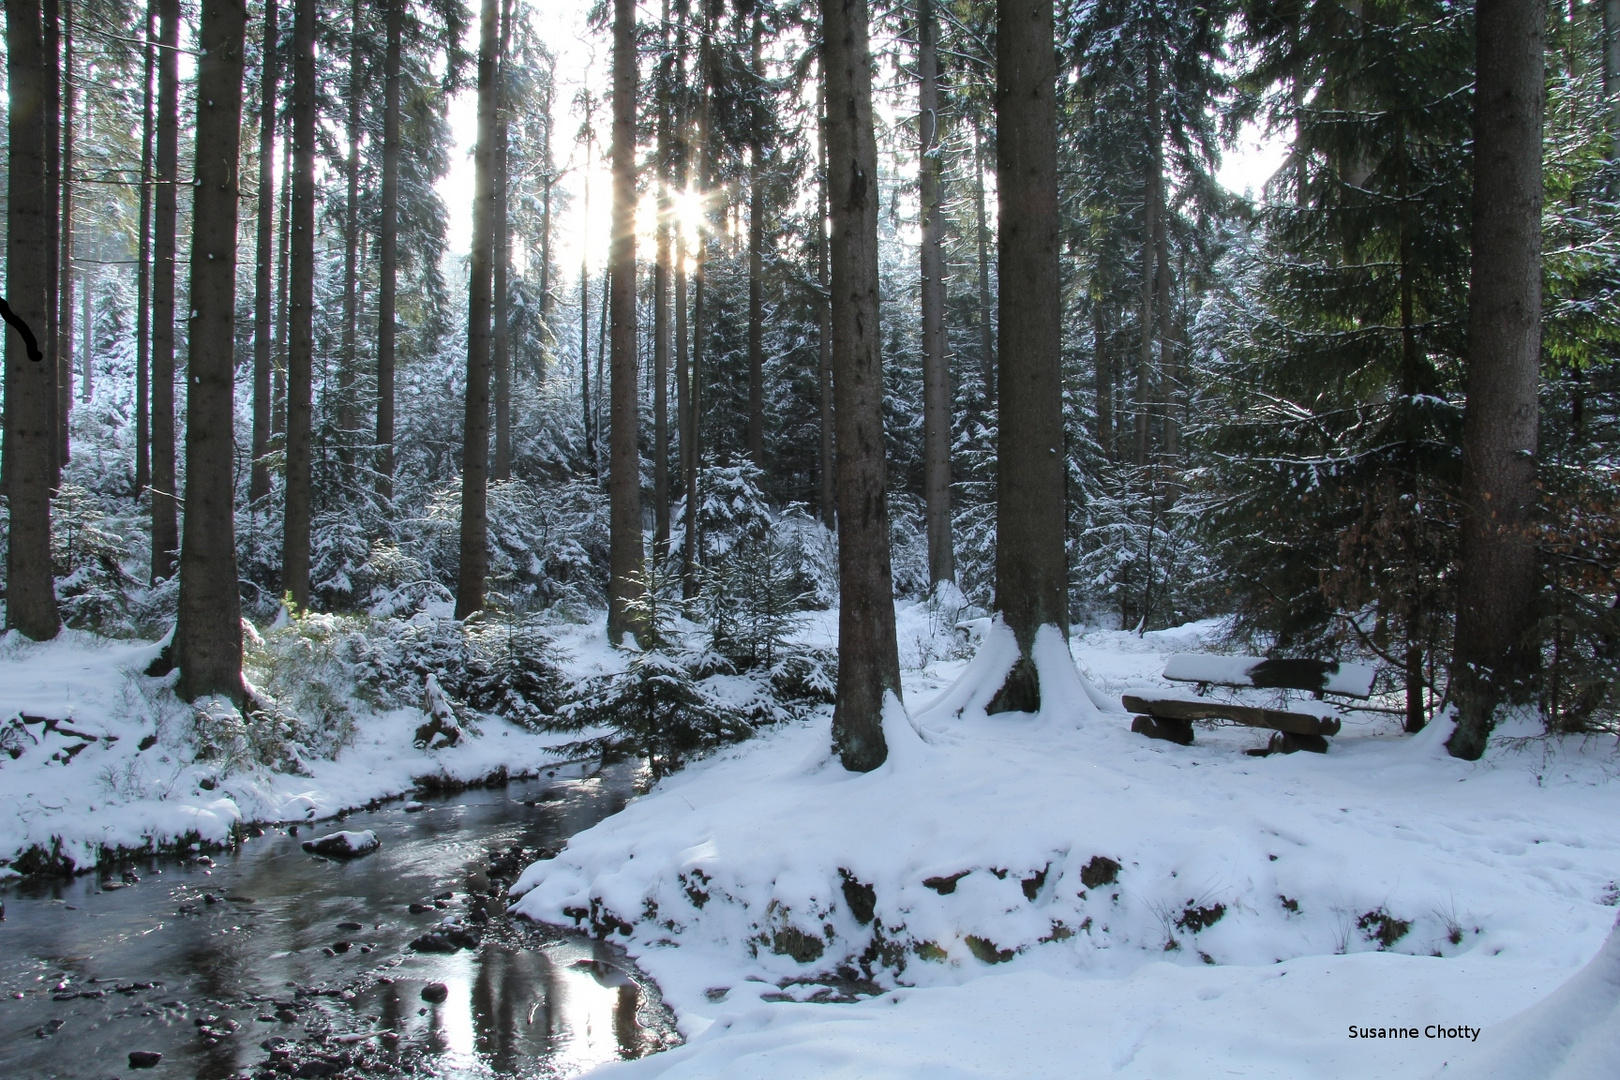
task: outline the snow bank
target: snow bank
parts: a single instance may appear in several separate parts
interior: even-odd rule
[[[886,715],[891,760],[869,775],[846,773],[831,756],[828,718],[792,725],[690,767],[527,871],[513,888],[518,913],[615,936],[659,983],[690,1044],[607,1075],[944,1077],[1039,1076],[1426,1076],[1463,1053],[1461,1039],[1351,1039],[1352,1027],[1494,1027],[1553,988],[1594,954],[1613,920],[1620,839],[1592,826],[1620,810],[1609,760],[1550,745],[1542,757],[1494,752],[1483,763],[1459,763],[1372,713],[1347,724],[1329,754],[1251,758],[1240,752],[1264,737],[1239,728],[1200,733],[1198,746],[1180,747],[1131,735],[1127,716],[1095,707],[1125,688],[1155,684],[1167,652],[1197,648],[1203,629],[1164,635],[1093,634],[1075,644],[1094,689],[1077,672],[1064,692],[1042,692],[1051,714],[983,716],[983,686],[1010,662],[992,627],[973,663],[937,663],[908,677],[907,695],[944,685],[938,701]]]
[[[160,643],[113,641],[83,632],[65,631],[51,642],[35,643],[13,633],[0,638],[0,871],[32,851],[23,868],[93,868],[105,850],[227,843],[242,822],[308,821],[410,791],[421,777],[455,783],[473,783],[495,774],[529,772],[557,759],[555,747],[577,735],[537,734],[497,721],[484,725],[484,735],[438,749],[413,748],[412,741],[426,717],[419,709],[374,710],[356,705],[353,738],[332,759],[315,757],[300,762],[304,775],[198,756],[198,746],[231,709],[227,702],[201,702],[198,710],[175,699],[172,680],[145,677]],[[612,659],[598,633],[572,627],[570,647],[597,666]]]
[[[1572,978],[1545,999],[1488,1034],[1460,1066],[1437,1074],[1449,1080],[1520,1080],[1533,1077],[1545,1080],[1611,1080],[1620,1074],[1620,922],[1616,923],[1598,954]]]

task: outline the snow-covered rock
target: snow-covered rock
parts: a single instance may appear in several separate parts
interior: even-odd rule
[[[307,852],[330,858],[354,858],[368,854],[378,849],[380,842],[374,830],[350,831],[345,830],[336,832],[302,843],[302,848]]]

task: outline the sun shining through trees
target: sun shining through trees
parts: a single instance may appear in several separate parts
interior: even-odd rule
[[[916,1022],[908,1049],[946,1062],[988,1026],[978,1076],[1063,1074],[1076,1045],[1114,1045],[1142,1012],[1172,1005],[1183,1034],[1132,1041],[1119,1075],[1176,1075],[1239,1019],[1278,1033],[1279,1059],[1334,1075],[1422,1079],[1447,1057],[1376,1055],[1292,1019],[1267,965],[1310,987],[1292,1017],[1434,1000],[1478,1010],[1447,1022],[1486,1031],[1597,949],[1615,914],[1614,845],[1552,847],[1620,811],[1610,751],[1620,708],[1620,0],[1088,0],[128,0],[7,0],[6,298],[38,346],[8,328],[0,466],[0,893],[16,878],[102,869],[81,893],[92,906],[128,902],[105,868],[263,839],[349,809],[428,831],[453,812],[388,799],[587,763],[531,801],[501,795],[503,822],[426,892],[311,924],[278,960],[312,965],[276,1047],[207,1019],[168,1062],[218,1050],[211,1070],[389,1075],[547,1073],[492,1058],[476,980],[411,981],[511,916],[501,897],[599,939],[554,981],[583,1008],[571,1068],[633,1051],[649,1000],[618,966],[633,954],[670,985],[692,1072],[752,1038],[791,1075],[816,1045],[865,1074],[860,1033]],[[121,965],[55,971],[85,913],[38,904],[46,945],[16,949],[20,999],[74,1026],[0,1040],[0,1074],[59,1071],[112,1000],[68,984],[131,974]],[[644,796],[596,833],[536,849],[520,822],[595,791],[618,769]],[[1479,842],[1438,853],[1422,829],[1385,844],[1388,821],[1439,821]],[[343,967],[405,1009],[397,1019],[345,1005]],[[1280,847],[1262,824],[1312,815],[1320,829]],[[1552,848],[1496,851],[1526,828],[1494,808],[1521,811]],[[1008,1043],[1050,1005],[1050,1050]],[[221,925],[216,894],[163,924]],[[317,997],[349,1026],[287,1022]],[[1620,1004],[1601,964],[1587,1016]],[[299,863],[342,895],[341,863]],[[1251,1072],[1252,1038],[1219,1049]]]

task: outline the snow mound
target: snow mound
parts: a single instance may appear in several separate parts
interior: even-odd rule
[[[516,913],[618,939],[659,984],[689,1045],[605,1075],[692,1077],[1209,1076],[1213,1075],[1426,1077],[1467,1049],[1456,1040],[1381,1041],[1347,1036],[1357,1026],[1456,1024],[1486,1030],[1545,994],[1595,953],[1612,922],[1620,839],[1590,826],[1620,811],[1610,760],[1578,748],[1549,744],[1541,756],[1494,749],[1482,763],[1456,762],[1376,716],[1347,724],[1329,754],[1253,758],[1241,753],[1260,736],[1243,729],[1201,730],[1196,746],[1180,747],[1133,736],[1124,714],[1102,711],[1057,634],[1041,643],[1043,713],[984,715],[985,689],[1011,662],[992,625],[974,661],[925,673],[942,694],[909,717],[895,700],[884,713],[890,760],[870,774],[846,773],[831,754],[828,715],[787,725],[687,768],[524,872],[512,891]],[[1156,678],[1167,653],[1199,645],[1194,631],[1157,636],[1095,635],[1076,641],[1078,655],[1109,692]]]
[[[1620,1075],[1620,921],[1616,923],[1599,952],[1584,968],[1542,1001],[1484,1035],[1476,1051],[1455,1068],[1443,1068],[1435,1077],[1446,1080],[1611,1080]]]

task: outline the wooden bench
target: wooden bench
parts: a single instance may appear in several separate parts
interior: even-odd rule
[[[1326,753],[1328,737],[1338,734],[1341,722],[1335,717],[1209,700],[1204,697],[1212,685],[1246,689],[1278,689],[1308,692],[1321,701],[1329,694],[1358,699],[1370,697],[1375,672],[1371,666],[1331,661],[1180,654],[1169,659],[1162,676],[1169,680],[1197,684],[1196,698],[1144,692],[1122,696],[1124,707],[1136,715],[1131,726],[1134,732],[1184,745],[1194,742],[1193,722],[1223,720],[1276,731],[1268,747],[1251,753],[1310,751]]]

